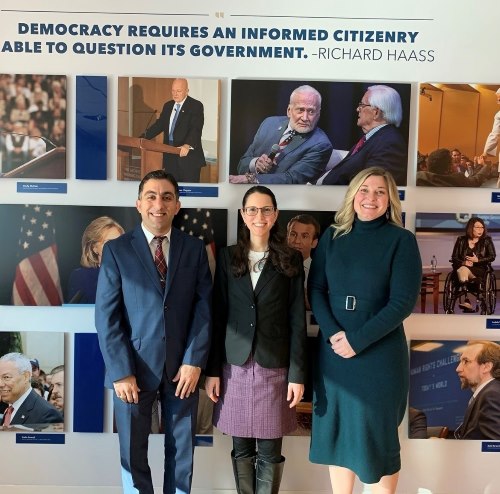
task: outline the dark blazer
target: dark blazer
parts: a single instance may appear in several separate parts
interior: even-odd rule
[[[295,135],[292,140],[276,158],[277,164],[270,173],[258,175],[258,182],[264,184],[282,183],[299,184],[314,183],[323,172],[328,162],[333,147],[325,133],[317,127],[312,132]],[[260,126],[251,144],[238,163],[238,173],[243,174],[249,171],[250,161],[254,158],[259,157],[263,154],[269,154],[273,145],[279,143],[282,136],[288,125],[288,117],[273,116],[265,119]]]
[[[56,423],[60,423],[65,422],[60,412],[51,405],[43,398],[34,391],[32,390],[16,412],[11,422],[11,425],[22,425],[26,427],[38,429],[45,427],[49,424]]]
[[[212,281],[205,247],[202,241],[172,227],[166,284],[164,292],[145,235],[139,224],[134,230],[108,242],[104,246],[96,297],[95,321],[101,349],[106,367],[106,386],[112,388],[114,381],[130,375],[135,375],[139,388],[144,391],[156,389],[160,383],[165,368],[169,379],[173,379],[182,363],[204,368],[208,355],[211,333],[211,297]]]
[[[427,439],[428,435],[427,430],[427,420],[426,416],[423,411],[416,409],[412,407],[409,407],[408,415],[409,421],[409,438],[416,439]]]
[[[496,251],[492,240],[490,236],[486,235],[478,240],[475,246],[474,251],[478,259],[478,262],[473,264],[474,265],[470,268],[474,275],[479,276],[483,275],[489,264],[490,264],[496,259]],[[465,257],[470,254],[470,250],[467,235],[463,235],[458,237],[455,243],[452,255],[452,263],[455,270],[464,265]]]
[[[390,124],[383,127],[370,137],[360,149],[355,154],[351,154],[354,148],[324,177],[322,185],[348,185],[350,181],[357,173],[366,168],[376,166],[386,169],[393,175],[397,185],[407,185],[407,173],[408,153],[407,144],[397,128]]]
[[[213,342],[206,371],[206,375],[220,377],[223,362],[243,366],[252,351],[256,362],[264,368],[278,368],[289,367],[288,382],[304,383],[306,366],[306,332],[304,286],[304,275],[301,256],[297,253],[294,262],[301,267],[299,274],[291,278],[279,273],[268,260],[265,264],[254,291],[249,273],[237,279],[231,272],[230,262],[234,246],[222,249],[218,257],[215,276],[213,304],[214,324]]]
[[[460,439],[500,440],[500,380],[493,380],[486,385],[478,394],[474,400],[468,407],[465,413],[463,422],[457,432]]]
[[[206,165],[206,163],[201,139],[204,123],[204,108],[202,102],[188,96],[181,107],[180,113],[175,126],[173,136],[173,143],[169,143],[169,134],[170,118],[175,102],[171,100],[164,104],[163,108],[159,117],[154,124],[146,130],[145,135],[146,139],[152,139],[163,131],[163,142],[177,147],[187,144],[193,148],[189,151],[188,155],[182,158],[176,155],[164,153],[163,158],[163,166],[165,170],[173,174],[177,181],[182,182],[194,182],[196,183],[200,181],[200,168]]]

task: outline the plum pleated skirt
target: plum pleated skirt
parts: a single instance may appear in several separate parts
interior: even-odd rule
[[[288,368],[279,368],[271,369],[261,367],[251,356],[243,366],[224,364],[221,382],[221,396],[214,409],[213,424],[222,432],[231,436],[265,439],[273,439],[281,437],[295,430],[297,425],[295,408],[290,409],[286,398],[288,386],[287,378]]]

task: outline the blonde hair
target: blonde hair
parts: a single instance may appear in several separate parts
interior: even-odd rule
[[[97,254],[94,250],[95,245],[102,240],[104,232],[112,228],[116,228],[123,234],[124,230],[120,224],[110,217],[106,216],[102,216],[93,220],[85,229],[82,236],[82,252],[80,262],[81,266],[89,268],[95,267],[99,267],[99,258]]]
[[[354,208],[354,197],[365,180],[371,176],[380,176],[384,178],[388,191],[389,201],[387,213],[389,221],[399,226],[403,227],[402,216],[402,209],[396,184],[393,177],[390,172],[385,169],[378,167],[370,167],[359,172],[356,176],[351,179],[343,202],[336,214],[334,223],[332,225],[335,229],[333,238],[347,234],[351,231],[356,215]]]

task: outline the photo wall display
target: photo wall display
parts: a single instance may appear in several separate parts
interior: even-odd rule
[[[463,314],[467,315],[478,314],[485,315],[500,314],[500,308],[496,301],[497,287],[497,275],[500,265],[496,255],[500,250],[500,214],[464,212],[460,213],[416,213],[415,233],[423,264],[423,276],[420,297],[413,312],[426,313]]]
[[[7,204],[0,207],[0,225],[4,233],[2,250],[4,254],[0,259],[0,305],[55,306],[66,304],[94,304],[95,293],[102,249],[105,242],[133,229],[141,222],[136,207],[84,206],[41,205],[32,204],[20,205]],[[174,219],[174,225],[189,234],[204,239],[212,271],[215,265],[216,250],[227,243],[227,209],[182,208]]]
[[[491,403],[498,403],[500,388],[498,381],[494,379],[482,388],[478,391],[479,365],[476,360],[479,351],[484,348],[482,340],[471,340],[470,343],[481,343],[481,346],[467,347],[468,342],[463,340],[411,340],[410,345],[409,432],[409,439],[441,438],[446,439],[500,439],[500,430],[494,407],[490,409]],[[477,389],[478,395],[472,400],[472,395]],[[494,353],[489,353],[488,361]]]
[[[65,411],[67,407],[65,403],[65,368],[66,364],[64,344],[65,333],[27,331],[17,332],[1,331],[0,336],[0,377],[2,381],[2,387],[0,395],[0,431],[11,432],[44,432],[65,431]],[[16,402],[16,408],[13,413],[8,407]]]
[[[407,185],[408,151],[410,112],[411,85],[395,83],[306,81],[276,80],[237,80],[231,80],[231,112],[229,182],[234,183],[248,183],[257,172],[259,184],[286,184],[346,185],[357,172],[369,166],[379,166],[391,170],[398,186]],[[367,140],[364,136],[373,126],[386,124]],[[263,161],[255,164],[255,160],[263,156]],[[298,131],[293,135],[287,134],[288,130]]]
[[[480,187],[499,188],[498,175],[500,128],[500,83],[494,84],[467,83],[451,84],[440,82],[422,82],[419,86],[418,151],[416,185],[430,187]]]
[[[0,178],[43,178],[62,179],[66,178],[66,127],[67,97],[67,79],[65,75],[15,74],[0,74]]]
[[[119,180],[139,180],[150,171],[163,168],[174,175],[179,183],[217,183],[219,179],[219,149],[220,80],[214,79],[153,78],[147,77],[118,77],[118,101],[117,176]]]

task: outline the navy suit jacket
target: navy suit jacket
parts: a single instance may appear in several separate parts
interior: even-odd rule
[[[325,185],[348,185],[350,181],[357,173],[366,168],[376,166],[386,169],[392,173],[397,185],[407,185],[407,167],[408,159],[407,144],[399,131],[392,125],[386,125],[371,136],[359,150],[354,154],[350,151],[345,158],[338,163],[324,178],[322,184]]]
[[[183,363],[204,368],[208,355],[211,333],[211,300],[212,280],[205,247],[202,241],[172,227],[171,233],[166,286],[164,291],[141,225],[104,245],[96,297],[95,320],[101,349],[106,367],[105,385],[112,388],[113,382],[133,374],[141,391],[157,390],[165,368],[170,381]]]
[[[466,411],[463,422],[459,430],[460,434],[460,439],[469,439],[496,440],[500,439],[500,380],[493,380],[488,383],[478,394],[474,400],[469,406]]]
[[[48,424],[57,423],[62,423],[64,420],[60,412],[51,405],[43,398],[34,391],[32,390],[16,412],[11,422],[11,426],[18,425],[23,425],[23,426],[37,429],[42,428]]]
[[[258,182],[264,184],[276,184],[280,183],[299,184],[314,183],[324,171],[330,157],[333,147],[327,135],[317,127],[312,132],[295,135],[292,140],[276,158],[277,164],[270,173],[258,175]],[[288,117],[273,116],[265,119],[260,126],[252,143],[238,163],[238,174],[248,173],[251,160],[264,154],[268,155],[273,145],[279,143],[282,136],[288,125]]]
[[[185,181],[186,176],[196,174],[198,178],[196,181],[199,182],[199,174],[200,168],[206,165],[201,139],[204,123],[204,108],[201,102],[188,96],[182,106],[174,129],[173,138],[173,143],[169,144],[169,135],[170,117],[176,101],[171,100],[165,103],[159,117],[154,124],[146,130],[145,135],[146,139],[152,139],[163,131],[163,142],[177,147],[187,144],[193,148],[189,151],[188,155],[182,158],[177,155],[164,153],[164,168],[175,176],[178,181]]]

